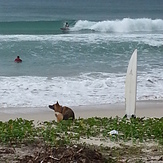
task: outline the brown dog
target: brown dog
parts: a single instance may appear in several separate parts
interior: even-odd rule
[[[71,108],[64,106],[62,108],[61,104],[60,106],[57,100],[57,103],[53,105],[49,105],[49,108],[54,110],[54,111],[59,113],[60,114],[55,114],[55,115],[57,118],[57,122],[60,122],[62,120],[66,120],[70,119],[74,120],[75,118],[75,116],[73,110]]]

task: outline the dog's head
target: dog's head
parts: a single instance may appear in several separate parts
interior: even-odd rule
[[[50,106],[48,107],[56,112],[61,112],[62,108],[61,104],[60,106],[57,100],[57,103],[52,105],[48,105]]]

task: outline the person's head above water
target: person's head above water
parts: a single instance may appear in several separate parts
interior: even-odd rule
[[[16,57],[15,62],[20,63],[18,62],[22,62],[22,61],[18,55],[17,58]]]

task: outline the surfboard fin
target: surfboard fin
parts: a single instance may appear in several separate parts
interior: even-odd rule
[[[131,116],[127,116],[127,114],[125,114],[124,118],[134,118],[135,120],[136,116],[137,115],[132,114]]]

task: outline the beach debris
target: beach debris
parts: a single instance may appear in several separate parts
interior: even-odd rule
[[[43,151],[36,152],[32,155],[25,155],[21,160],[20,158],[20,163],[30,163],[28,162],[35,163],[65,163],[69,162],[78,163],[94,163],[94,162],[98,163],[105,162],[105,159],[102,154],[95,149],[90,148],[81,146],[67,147],[52,147],[48,146],[43,149],[41,150]]]
[[[110,135],[118,135],[118,131],[116,130],[111,130],[111,131],[107,133]]]

